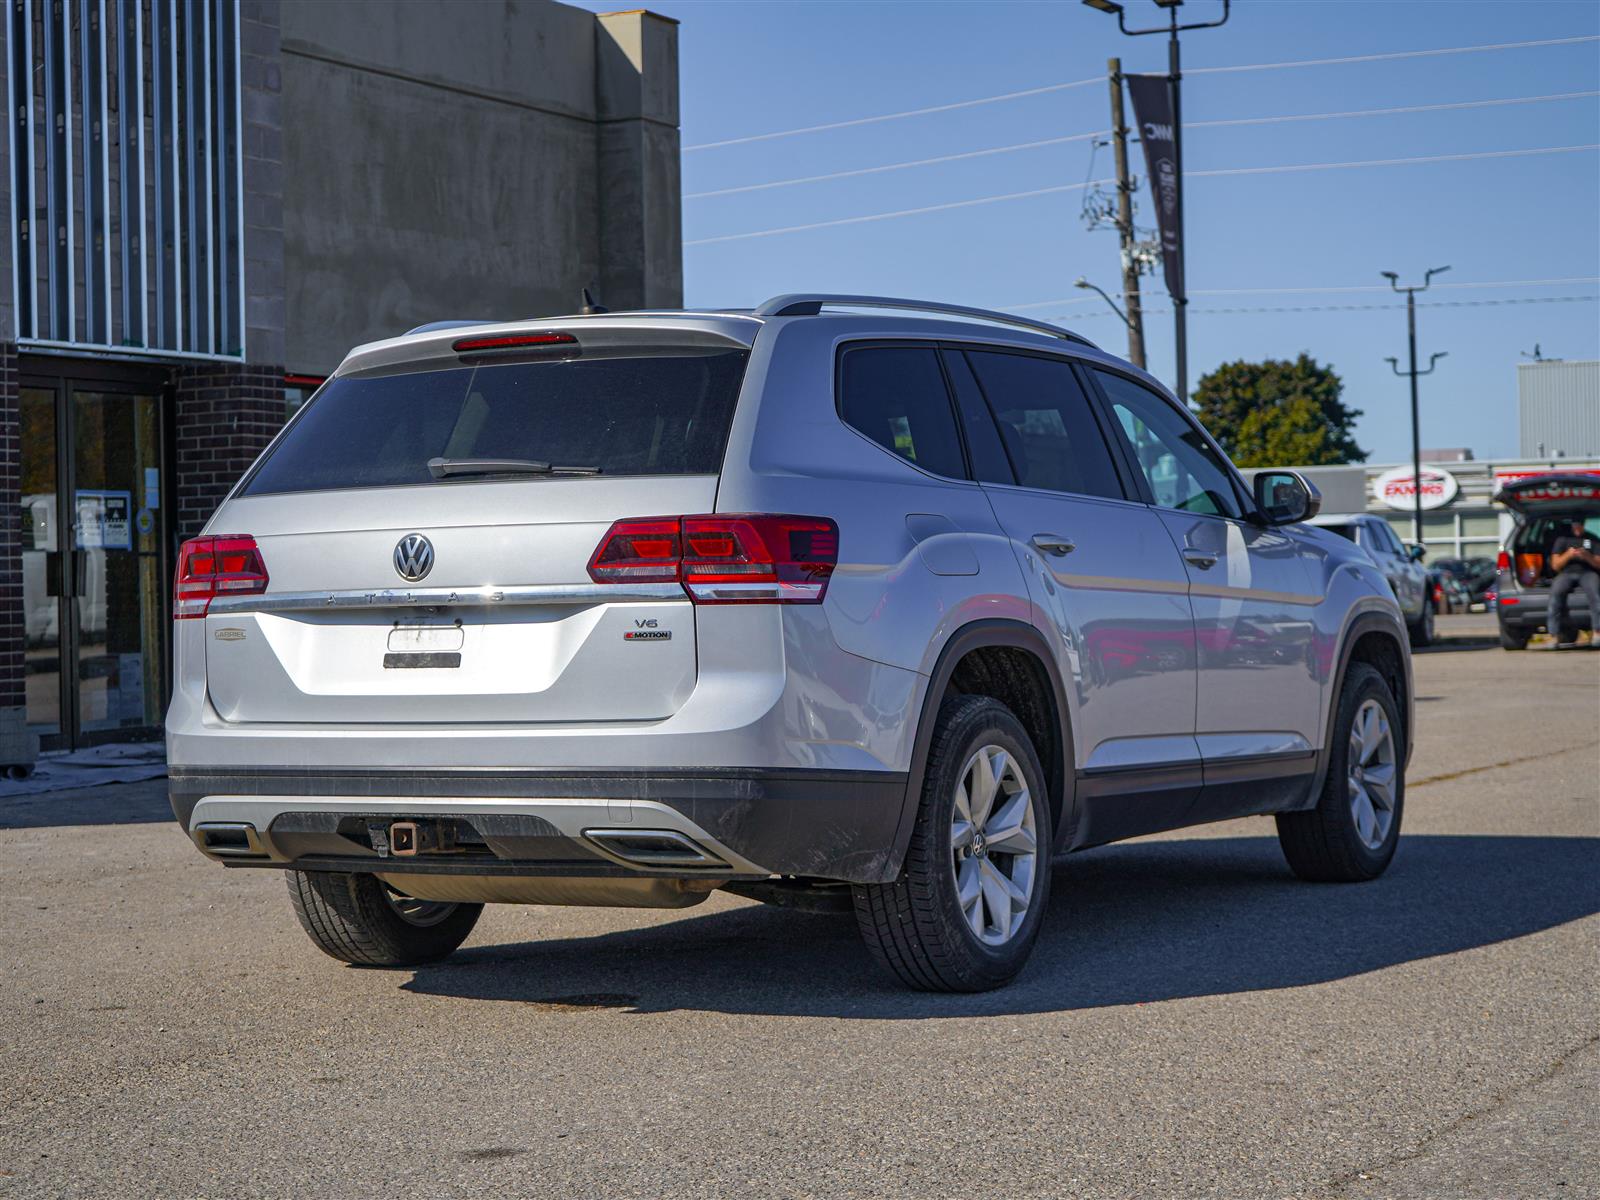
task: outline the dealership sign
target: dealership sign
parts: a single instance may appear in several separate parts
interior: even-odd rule
[[[1516,495],[1518,503],[1570,501],[1591,501],[1600,499],[1600,488],[1593,482],[1599,472],[1594,468],[1581,468],[1574,470],[1548,469],[1501,471],[1495,473],[1495,493],[1497,497],[1503,489],[1524,480],[1542,477],[1569,475],[1574,477],[1571,482],[1552,478],[1543,486],[1519,488]]]
[[[1401,467],[1384,472],[1373,480],[1372,487],[1375,499],[1394,509],[1409,511],[1416,506],[1416,488],[1411,468]],[[1449,504],[1459,493],[1458,481],[1450,472],[1425,466],[1421,473],[1421,508],[1436,509]]]

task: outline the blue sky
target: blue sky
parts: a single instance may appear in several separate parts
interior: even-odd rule
[[[1114,20],[1073,3],[774,3],[656,0],[655,10],[680,20],[686,304],[747,304],[778,292],[813,289],[931,297],[1058,318],[1120,353],[1127,347],[1119,320],[1071,284],[1081,274],[1115,292],[1118,253],[1114,232],[1085,230],[1077,191],[770,236],[695,245],[704,239],[1070,184],[1110,174],[1110,152],[1085,141],[756,192],[698,198],[691,194],[1102,130],[1109,124],[1105,84],[925,115],[705,150],[704,143],[954,102],[1104,75],[1106,57],[1120,54],[1126,71],[1164,72],[1165,38],[1119,36]],[[1404,310],[1206,313],[1205,309],[1396,303],[1384,292],[1205,294],[1207,290],[1378,287],[1385,268],[1418,279],[1425,267],[1451,265],[1445,284],[1562,279],[1582,282],[1485,288],[1437,288],[1424,302],[1586,297],[1581,301],[1420,308],[1419,353],[1450,352],[1422,388],[1423,445],[1471,447],[1480,458],[1516,453],[1515,363],[1538,342],[1548,357],[1595,358],[1600,346],[1600,154],[1582,152],[1234,177],[1192,177],[1187,185],[1191,380],[1222,361],[1309,353],[1339,370],[1361,418],[1357,438],[1377,462],[1410,457],[1406,385],[1383,360],[1405,353]],[[1600,41],[1352,64],[1204,74],[1185,79],[1186,123],[1539,96],[1600,90]],[[1600,34],[1600,5],[1588,0],[1534,2],[1241,0],[1226,27],[1185,35],[1184,68],[1189,69]],[[1493,107],[1218,128],[1190,127],[1184,147],[1187,171],[1593,145],[1600,141],[1600,99],[1590,96]],[[1152,372],[1172,382],[1171,317],[1149,317]],[[1215,0],[1189,0],[1185,19],[1206,19],[1221,11]],[[1146,306],[1167,309],[1160,279],[1146,279]],[[1158,20],[1150,0],[1127,0],[1132,18]],[[1140,222],[1154,223],[1142,195]]]

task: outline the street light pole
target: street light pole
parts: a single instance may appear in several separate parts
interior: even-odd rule
[[[1134,336],[1135,320],[1132,308],[1127,312],[1120,308],[1107,292],[1081,275],[1075,282],[1074,286],[1081,289],[1092,290],[1100,296],[1130,330],[1130,343]],[[1144,364],[1141,358],[1136,360],[1130,355],[1130,360],[1137,366],[1143,368]]]
[[[1186,282],[1183,201],[1182,132],[1180,91],[1181,71],[1179,32],[1222,26],[1228,19],[1232,0],[1223,0],[1223,15],[1216,21],[1179,24],[1176,12],[1184,0],[1154,0],[1157,6],[1169,10],[1168,26],[1129,30],[1126,23],[1124,6],[1114,0],[1081,0],[1084,5],[1103,12],[1116,15],[1120,31],[1129,36],[1165,33],[1169,36],[1169,64],[1168,81],[1173,119],[1173,164],[1175,171],[1175,200],[1174,223],[1177,241],[1177,251],[1173,280],[1177,284],[1172,293],[1175,320],[1176,390],[1178,398],[1186,404],[1188,399],[1187,333],[1186,323],[1187,287]]]
[[[1417,292],[1427,290],[1433,276],[1451,269],[1447,267],[1427,269],[1422,284],[1402,287],[1395,272],[1381,272],[1396,293],[1405,293],[1407,300],[1409,371],[1401,371],[1396,358],[1386,358],[1396,375],[1409,376],[1413,456],[1413,541],[1420,546],[1424,543],[1423,521],[1418,378],[1433,372],[1439,359],[1446,356],[1448,352],[1437,352],[1432,355],[1428,368],[1419,370],[1417,363],[1415,296]]]

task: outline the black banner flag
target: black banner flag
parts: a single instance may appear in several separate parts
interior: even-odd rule
[[[1168,292],[1175,297],[1185,295],[1181,273],[1181,249],[1178,222],[1178,179],[1175,149],[1173,108],[1169,81],[1166,76],[1129,74],[1125,76],[1144,153],[1160,234],[1165,279]]]

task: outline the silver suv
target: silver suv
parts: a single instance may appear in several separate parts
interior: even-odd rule
[[[974,991],[1007,983],[1024,964],[1047,910],[1054,855],[1144,834],[1250,814],[1273,814],[1290,868],[1308,880],[1367,880],[1382,873],[1397,847],[1413,713],[1406,629],[1387,581],[1357,546],[1303,524],[1319,501],[1299,475],[1263,472],[1249,489],[1209,436],[1156,381],[1069,331],[996,313],[875,297],[782,296],[750,310],[617,313],[428,328],[354,350],[181,552],[175,588],[175,693],[168,719],[171,803],[200,851],[228,867],[285,869],[296,914],[317,946],[344,962],[399,966],[443,958],[465,939],[486,902],[686,907],[719,888],[775,904],[852,911],[878,961],[913,988]]]

